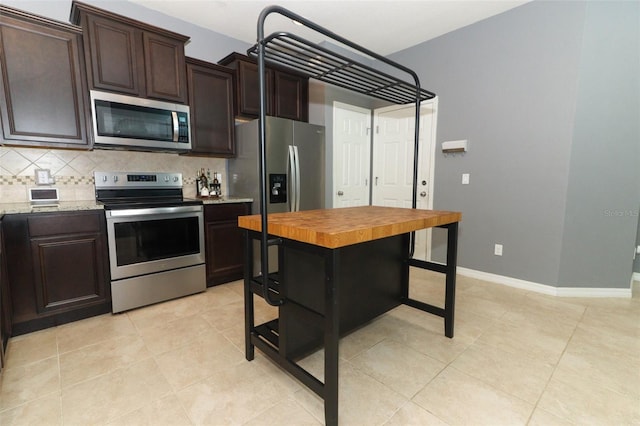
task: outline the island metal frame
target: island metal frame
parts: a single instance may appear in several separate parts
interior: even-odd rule
[[[266,85],[265,74],[267,62],[317,80],[396,104],[415,103],[415,125],[412,208],[416,209],[417,201],[420,103],[437,95],[421,88],[419,78],[414,71],[352,42],[289,10],[279,6],[271,6],[264,9],[259,16],[257,26],[257,44],[247,51],[248,55],[257,59],[258,68],[260,108],[259,121],[259,170],[261,232],[245,230],[245,274],[244,282],[246,359],[250,361],[254,358],[254,347],[258,347],[262,352],[325,400],[325,424],[338,425],[338,342],[340,335],[337,303],[338,284],[337,274],[340,264],[337,251],[270,237],[268,230],[266,177]],[[261,295],[271,306],[281,306],[287,301],[279,296],[277,275],[269,274],[268,248],[275,245],[280,247],[293,245],[317,254],[325,259],[325,317],[315,319],[324,322],[325,376],[324,383],[317,379],[294,361],[278,351],[278,320],[255,326],[253,294]],[[413,259],[415,247],[415,232],[411,232],[407,241],[407,270],[412,266],[445,274],[445,304],[443,308],[409,298],[408,273],[403,278],[403,293],[401,303],[444,318],[445,335],[452,339],[454,332],[455,287],[458,222],[440,226],[448,231],[446,264]],[[414,80],[412,84],[289,32],[277,32],[265,37],[264,30],[266,18],[271,14],[282,15],[359,53],[407,74]],[[253,240],[260,240],[261,274],[253,278]],[[301,310],[300,314],[318,318],[317,313]]]

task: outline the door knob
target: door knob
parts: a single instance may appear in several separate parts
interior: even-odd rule
[[[338,190],[337,195],[340,196],[344,195],[344,192],[343,191],[339,191]]]
[[[425,191],[421,191],[423,192],[420,192],[420,196],[422,197],[426,197],[426,195],[427,195]]]

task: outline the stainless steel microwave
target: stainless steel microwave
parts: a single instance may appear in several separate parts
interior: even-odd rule
[[[92,90],[90,92],[94,146],[100,148],[125,148],[152,151],[173,151],[184,152],[191,149],[189,106],[185,105]]]

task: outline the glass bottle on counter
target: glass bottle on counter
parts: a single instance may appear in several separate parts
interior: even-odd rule
[[[213,182],[211,184],[211,195],[217,197],[221,196],[221,186],[218,176],[219,178],[219,174],[218,172],[214,172]]]
[[[200,175],[200,171],[198,170],[196,170],[195,180],[196,188],[196,195],[199,195],[201,190],[201,184]]]
[[[197,173],[196,181],[196,185],[197,195],[204,196],[209,196],[209,185],[208,180],[203,167]]]

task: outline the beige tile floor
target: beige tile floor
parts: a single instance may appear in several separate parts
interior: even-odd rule
[[[341,340],[340,389],[340,425],[640,425],[640,299],[574,299],[546,296],[459,276],[458,283],[455,339],[444,338],[442,319],[405,307],[397,308]],[[212,288],[204,293],[115,315],[104,315],[11,339],[0,391],[0,425],[314,425],[323,424],[323,402],[259,353],[253,363],[244,360],[242,282],[236,282]],[[440,304],[443,296],[442,277],[423,270],[411,272],[414,297]],[[321,378],[322,350],[302,361],[306,369]],[[275,315],[271,307],[259,304],[256,315],[263,321]]]

